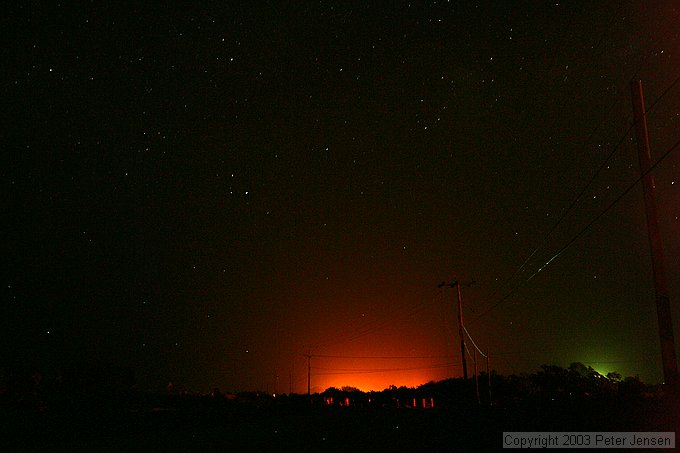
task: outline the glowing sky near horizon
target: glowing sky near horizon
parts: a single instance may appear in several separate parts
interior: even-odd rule
[[[342,2],[205,2],[184,6],[17,3],[2,21],[9,63],[2,81],[5,209],[0,337],[6,349],[1,366],[56,371],[79,361],[102,361],[133,368],[140,388],[161,390],[168,383],[191,389],[306,391],[307,354],[312,353],[312,390],[348,385],[369,391],[462,375],[453,289],[436,287],[455,278],[476,284],[463,288],[464,318],[470,334],[500,374],[530,372],[545,363],[567,366],[573,361],[659,383],[661,371],[652,279],[641,190],[637,187],[537,275],[528,279],[638,177],[629,85],[633,76],[642,79],[648,106],[663,96],[647,116],[654,161],[680,138],[680,34],[677,2],[445,2],[401,3],[388,9],[372,1],[355,7]],[[676,338],[680,337],[680,150],[669,155],[655,170],[661,230],[665,248]],[[619,142],[610,160],[552,234],[545,236]]]

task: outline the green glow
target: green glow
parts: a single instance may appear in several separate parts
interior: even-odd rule
[[[611,363],[607,361],[597,362],[599,361],[593,361],[584,364],[591,367],[600,374],[604,376],[611,372],[620,372],[616,367],[617,363]]]

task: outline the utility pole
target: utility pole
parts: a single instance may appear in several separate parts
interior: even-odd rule
[[[479,388],[478,370],[477,355],[477,350],[478,349],[474,348],[474,370],[475,382],[476,394],[478,405],[481,405],[481,402]]]
[[[643,178],[643,189],[648,235],[650,245],[655,289],[656,306],[664,376],[665,383],[672,387],[680,385],[675,348],[668,287],[664,261],[663,248],[658,223],[655,196],[655,183],[653,174],[649,173]],[[651,166],[651,159],[642,86],[641,80],[632,80],[631,87],[639,163],[641,175],[647,173]]]
[[[437,286],[440,288],[447,286],[457,288],[457,301],[458,315],[459,333],[460,339],[461,355],[463,370],[463,376],[466,382],[468,378],[467,369],[467,365],[465,353],[466,346],[465,345],[463,317],[462,308],[461,285],[458,279],[450,284],[442,283]],[[464,285],[467,287],[471,286],[475,282],[473,281]]]
[[[491,380],[489,362],[489,356],[490,356],[488,348],[487,347],[486,360],[487,379],[488,381],[488,392],[489,406],[493,405],[492,404],[491,395]]]
[[[462,299],[460,286],[460,282],[456,279],[455,283],[457,290],[458,312],[459,334],[461,341],[461,350],[463,369],[464,375],[464,379],[467,380],[467,370],[465,352],[465,344],[463,330],[463,322],[462,303]]]
[[[310,391],[311,389],[311,385],[310,387],[311,381],[311,351],[308,351],[307,358],[307,392],[308,398],[311,394]]]

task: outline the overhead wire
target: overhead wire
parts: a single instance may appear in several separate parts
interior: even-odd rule
[[[467,354],[470,358],[473,358],[473,356],[469,349],[467,345],[467,342],[463,341],[463,345]]]
[[[488,297],[492,299],[512,282],[520,275],[531,260],[547,241],[547,239],[554,231],[575,204],[582,194],[581,193],[562,214],[558,221],[554,223],[549,232],[544,235],[543,244],[536,247],[531,253],[514,272],[510,278],[498,288]],[[612,26],[623,8],[623,4],[621,4],[607,24],[602,34],[595,45],[591,46],[593,50],[598,48],[610,32]],[[593,128],[588,137],[583,143],[582,149],[586,148],[599,129],[614,109],[615,105],[612,103],[600,122]],[[548,129],[552,131],[558,123],[558,118],[556,115],[552,124]],[[557,50],[553,55],[552,61],[548,66],[549,71],[556,60]],[[607,158],[601,167],[603,167],[615,152],[615,149]],[[582,189],[583,193],[593,181],[596,176]],[[525,124],[527,116],[525,116],[521,123]],[[579,72],[581,79],[585,72]],[[525,129],[524,124],[519,129]],[[597,173],[602,169],[600,168]]]
[[[453,366],[458,366],[462,364],[458,362],[448,362],[429,366],[421,367],[405,367],[395,368],[373,369],[365,370],[347,371],[343,372],[339,371],[332,371],[326,372],[314,373],[315,376],[324,375],[338,375],[359,374],[363,374],[382,373],[386,372],[409,371],[432,369],[445,368]]]
[[[665,159],[680,145],[680,140],[678,140],[638,178],[632,183],[615,199],[603,210],[574,236],[546,262],[528,278],[523,282],[526,284],[556,259],[575,242],[593,225],[612,208]],[[340,356],[316,354],[310,357],[322,357],[348,359],[429,359],[437,356]],[[514,294],[519,287],[515,287],[513,290],[492,306],[480,314],[469,323],[474,322],[484,316],[497,307]],[[379,329],[387,323],[383,322],[366,330],[358,332],[343,341],[349,341]],[[645,114],[651,111],[658,102],[680,81],[679,76],[652,104]],[[465,326],[463,326],[464,331],[477,351],[486,359],[487,356],[478,346]],[[611,156],[613,151],[598,169],[588,184],[592,183]],[[634,125],[634,123],[615,147],[614,151],[623,142]],[[567,211],[571,209],[575,203],[585,191],[584,187]],[[463,342],[467,353],[471,356],[466,342]],[[556,224],[562,221],[563,215]],[[374,372],[388,371],[386,369]],[[495,353],[496,357],[502,353]],[[416,306],[420,310],[422,306]]]
[[[508,281],[513,282],[517,276],[523,273],[529,263],[536,254],[545,247],[550,237],[561,224],[589,188],[597,178],[626,139],[637,123],[633,122],[624,133],[619,140],[599,166],[588,181],[558,218],[544,235],[541,244],[536,247],[513,274]],[[650,113],[662,97],[675,86],[680,78],[677,78],[651,105],[644,114]],[[588,140],[592,137],[597,129],[601,126],[602,122],[593,130]],[[514,294],[514,289],[508,295]],[[495,291],[492,296],[499,292]]]
[[[538,350],[524,351],[506,351],[496,352],[489,354],[493,357],[503,356],[510,355],[533,354],[539,354],[549,352],[553,352],[570,350],[574,348],[569,348],[563,347],[565,348],[551,348]]]
[[[528,278],[523,281],[522,285],[527,283],[556,259],[577,240],[594,224],[621,200],[625,196],[641,181],[650,173],[680,145],[680,140],[678,140],[638,178],[632,183],[615,199],[603,210],[575,235],[544,264]],[[469,323],[472,323],[480,319],[491,311],[499,306],[520,288],[516,286],[513,290],[492,306],[480,314]]]
[[[545,235],[541,245],[537,246],[515,271],[507,281],[495,290],[489,297],[492,299],[518,277],[518,275],[522,274],[530,261],[547,243],[549,237],[563,221],[566,216],[572,209],[588,188],[594,182],[630,132],[636,123],[633,122],[621,139],[602,163],[587,183]],[[611,19],[597,43],[591,48],[595,49],[603,42],[612,25],[618,16],[623,6],[622,4]],[[656,105],[678,82],[680,78],[676,78],[647,109],[645,114],[651,112]],[[586,147],[592,138],[614,108],[613,103],[602,119],[589,135],[587,140],[584,142],[583,149]],[[634,72],[633,79],[637,78],[640,72],[646,63],[651,57],[651,53],[647,53],[638,64]],[[510,292],[514,294],[515,288]],[[558,122],[554,121],[553,127]]]
[[[594,224],[626,195],[653,170],[680,145],[680,139],[675,144],[670,147],[655,163],[638,178],[626,188],[627,189],[615,199],[577,234],[568,242],[545,264],[536,271],[534,275],[540,272],[555,259],[558,257]]]
[[[394,308],[383,317],[374,319],[353,331],[340,334],[340,335],[331,336],[310,345],[314,349],[319,348],[332,343],[340,344],[349,342],[373,333],[386,327],[393,323],[415,314],[427,307],[430,301],[424,301],[415,305],[404,304]],[[403,310],[407,310],[405,313],[398,313]]]
[[[463,326],[463,329],[472,343],[473,345],[480,354],[481,355],[485,358],[487,357],[487,356],[477,345],[465,326]]]
[[[449,357],[445,355],[437,355],[415,356],[358,356],[338,355],[316,354],[309,355],[313,358],[317,357],[320,358],[352,359],[368,359],[372,360],[377,359],[393,360],[402,359],[418,359],[445,358]]]
[[[571,211],[590,185],[594,182],[600,173],[605,167],[610,159],[627,138],[629,134],[635,126],[637,122],[633,121],[619,140],[607,157],[600,165],[588,182],[580,191],[560,217],[552,226],[548,232],[544,237],[544,244],[536,248],[513,275],[513,279],[523,270],[530,260],[547,242],[548,237],[552,234],[565,218],[567,213]],[[511,290],[496,303],[469,322],[471,324],[515,294],[518,290],[532,279],[546,267],[564,251],[563,249],[554,255],[537,270],[526,279],[513,286]],[[680,76],[677,76],[650,105],[644,112],[645,116],[652,112],[657,105],[680,81]],[[634,181],[633,186],[643,179],[644,175]],[[652,168],[656,166],[667,155],[664,155]],[[629,187],[620,198],[633,188]],[[604,212],[597,217],[595,221],[601,217]],[[612,208],[608,207],[605,212]],[[594,221],[586,227],[587,229]],[[673,148],[667,153],[672,152]],[[618,202],[617,198],[614,203]]]
[[[389,323],[413,314],[425,307],[425,302],[414,307],[402,306],[390,312],[387,316],[391,316],[404,309],[410,309],[410,311],[392,320],[388,319],[376,320],[359,328],[356,332],[341,335],[335,338],[313,344],[317,347],[334,341],[347,342],[369,334],[386,327]],[[634,122],[628,129],[624,135],[579,193],[546,234],[547,239],[563,221],[566,216],[573,208],[588,188],[597,178],[600,173],[634,127]],[[568,243],[554,255],[537,271],[524,281],[524,285],[532,279],[555,259],[574,242],[591,226],[615,204],[628,193],[637,182],[643,178],[641,177],[592,221]],[[473,319],[470,323],[475,322],[509,298],[518,290],[520,286],[515,286],[512,290],[491,307]],[[677,83],[680,78],[677,78],[651,105],[644,114],[649,113],[654,107]],[[533,251],[516,272],[522,273],[531,259],[542,247],[538,247]],[[657,166],[677,145],[676,144],[660,159],[654,164],[650,170]],[[466,328],[466,333],[477,350],[483,354],[476,344]],[[604,119],[591,133],[587,141],[591,139],[604,121]],[[607,27],[608,29],[615,20],[615,16]],[[597,45],[604,40],[603,35]]]
[[[375,373],[442,368],[461,365],[456,362],[447,362],[433,365],[408,367],[369,369],[363,368],[338,368],[330,367],[310,366],[310,370],[314,370],[314,375],[344,374],[342,375],[352,374]],[[352,355],[330,354],[313,354],[309,353],[309,358],[348,360],[419,360],[450,359],[451,355],[395,355],[391,356],[375,355]],[[371,325],[368,331],[353,332],[351,336],[343,338],[343,341],[349,341],[374,331],[380,329],[384,322],[382,322],[377,325]],[[392,322],[396,319],[402,318],[405,315],[410,315],[412,310],[386,322]],[[398,313],[401,308],[392,311],[390,314]],[[315,370],[328,370],[327,372],[320,372]],[[419,308],[423,303],[413,308]]]

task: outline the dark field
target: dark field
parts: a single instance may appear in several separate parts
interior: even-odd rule
[[[0,387],[0,452],[27,451],[69,452],[88,451],[159,451],[182,452],[206,451],[486,451],[502,449],[504,432],[678,432],[680,408],[669,387],[645,384],[635,377],[624,378],[614,373],[604,376],[578,362],[566,368],[544,364],[537,373],[506,376],[481,374],[478,399],[474,379],[452,379],[424,384],[416,388],[391,387],[380,392],[362,392],[352,387],[332,388],[315,395],[272,395],[264,392],[222,393],[218,389],[203,395],[170,388],[161,393],[141,392],[134,387],[134,374],[124,368],[87,364],[48,377],[35,372],[6,372]]]
[[[650,399],[635,402],[610,400],[565,402],[546,404],[519,402],[512,408],[465,405],[458,407],[423,409],[384,407],[342,407],[312,404],[303,397],[275,401],[267,399],[244,402],[220,400],[208,397],[149,397],[142,407],[123,410],[113,407],[86,408],[76,406],[70,410],[44,410],[39,412],[8,408],[2,411],[2,451],[331,451],[488,451],[502,449],[502,431],[674,431],[671,407],[662,400]]]

